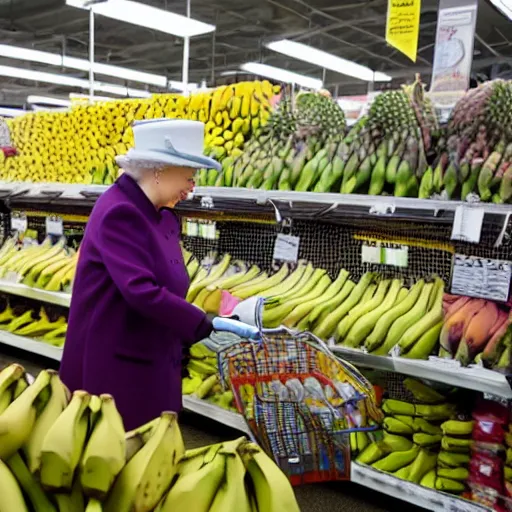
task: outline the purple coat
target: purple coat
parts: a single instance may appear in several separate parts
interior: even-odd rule
[[[182,408],[181,383],[182,346],[205,338],[211,331],[211,323],[200,309],[186,302],[185,298],[189,283],[179,243],[180,223],[172,212],[164,210],[159,213],[133,179],[124,174],[98,200],[91,214],[80,250],[80,255],[74,284],[67,335],[60,371],[61,378],[71,391],[83,389],[93,394],[109,393],[113,396],[128,430],[135,428],[158,416],[163,410],[178,411]]]

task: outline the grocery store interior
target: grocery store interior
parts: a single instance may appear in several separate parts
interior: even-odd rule
[[[512,0],[0,0],[0,512],[165,512],[170,510],[260,512],[367,511],[512,512]]]

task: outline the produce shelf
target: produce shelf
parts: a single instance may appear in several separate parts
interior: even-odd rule
[[[0,280],[0,292],[27,298],[65,307],[70,307],[71,295],[72,294],[59,292],[53,292],[30,287],[19,283],[14,283]]]
[[[24,351],[46,357],[57,361],[61,361],[63,349],[49,344],[13,334],[5,331],[0,331],[0,344],[8,345]]]
[[[237,430],[244,432],[250,435],[252,434],[242,415],[222,408],[191,395],[183,395],[183,407],[187,410],[206,417]]]
[[[438,512],[493,512],[490,508],[462,499],[440,492],[423,487],[397,478],[393,476],[366,466],[361,465],[353,462],[351,465],[351,481],[361,485],[378,491],[393,497],[410,503],[420,507]]]
[[[432,360],[418,360],[378,356],[367,354],[360,350],[334,346],[330,349],[339,356],[357,366],[366,367],[409,375],[419,378],[440,382],[462,388],[474,390],[494,395],[508,399],[512,399],[512,390],[505,376],[499,372],[475,366],[463,367],[459,366],[453,361],[444,362]]]

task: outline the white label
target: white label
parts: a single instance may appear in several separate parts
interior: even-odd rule
[[[8,271],[3,277],[2,279],[10,283],[17,283],[21,281],[21,276],[16,272],[12,271]]]
[[[480,473],[488,477],[490,477],[492,473],[492,467],[486,464],[481,464],[479,468]]]
[[[50,217],[46,217],[46,235],[63,236],[63,222],[61,218],[53,216],[48,216]]]
[[[384,248],[384,263],[387,265],[391,265],[399,267],[408,267],[408,246],[402,246],[398,248]]]
[[[401,349],[399,345],[397,344],[390,350],[389,354],[393,357],[400,357],[401,351]]]
[[[458,240],[466,242],[479,243],[480,239],[484,216],[484,209],[464,206],[457,206],[453,223],[451,239],[454,240]]]
[[[275,260],[293,262],[293,263],[297,262],[300,242],[300,237],[289,235],[279,233],[276,238],[274,249],[273,259]]]
[[[492,423],[494,422],[486,421],[480,421],[479,424],[480,427],[484,433],[489,434],[492,432],[494,424]]]
[[[381,264],[381,250],[380,245],[376,246],[366,245],[368,244],[363,244],[361,250],[361,259],[363,263]]]
[[[453,259],[453,266],[451,292],[453,294],[487,299],[505,302],[508,300],[510,285],[512,274],[512,262],[474,257],[456,254]]]
[[[27,230],[28,226],[28,222],[26,216],[27,215],[22,214],[20,215],[12,215],[11,218],[11,230],[20,233],[25,233]]]

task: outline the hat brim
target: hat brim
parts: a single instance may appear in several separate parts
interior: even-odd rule
[[[189,159],[184,156],[178,156],[170,152],[158,151],[144,151],[132,149],[125,155],[116,157],[116,162],[121,168],[125,165],[136,166],[138,161],[153,162],[156,164],[161,164],[184,167],[188,167],[196,169],[212,169],[221,170],[222,167],[220,163],[213,159],[203,156],[199,157],[194,155],[194,159]]]

